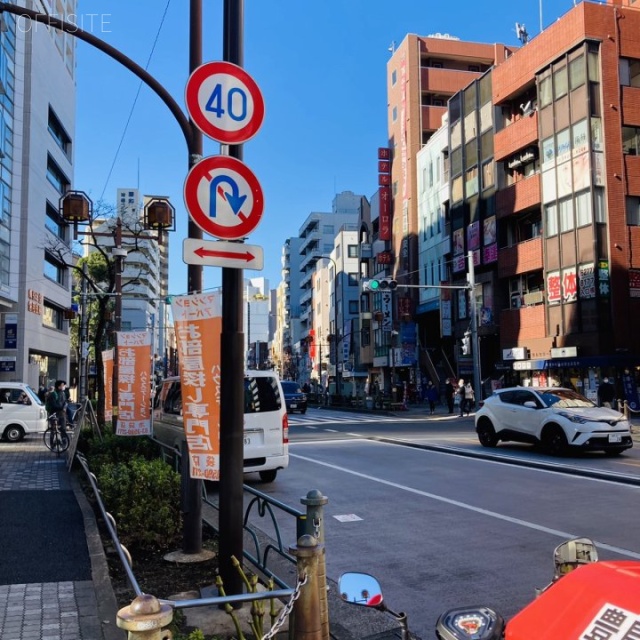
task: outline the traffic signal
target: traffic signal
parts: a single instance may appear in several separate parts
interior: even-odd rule
[[[396,280],[391,278],[383,277],[385,278],[373,278],[367,279],[363,281],[363,292],[374,292],[381,291],[392,290],[396,289],[398,285]]]
[[[462,353],[463,355],[467,355],[471,354],[471,336],[469,331],[466,331],[462,339]]]

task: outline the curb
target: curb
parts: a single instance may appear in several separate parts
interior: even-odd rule
[[[91,564],[92,579],[97,603],[98,621],[101,631],[101,639],[95,640],[123,640],[127,633],[116,626],[116,617],[118,610],[117,601],[111,583],[107,560],[93,509],[89,503],[76,475],[69,471],[69,480],[83,517],[87,543]]]

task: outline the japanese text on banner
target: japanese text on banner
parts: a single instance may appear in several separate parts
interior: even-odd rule
[[[179,358],[183,406],[183,418],[190,463],[190,474],[192,478],[218,480],[220,476],[220,446],[219,441],[220,419],[220,337],[222,326],[221,297],[217,294],[195,294],[173,298],[172,307]]]
[[[151,337],[150,332],[117,332],[118,382],[118,412],[117,435],[123,435],[130,436],[151,434],[151,387],[150,380],[151,358]]]

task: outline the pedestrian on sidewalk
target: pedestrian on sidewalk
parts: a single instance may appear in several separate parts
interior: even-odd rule
[[[458,384],[456,391],[456,395],[459,401],[460,417],[463,417],[464,413],[465,403],[465,384],[464,379],[460,378]]]
[[[470,382],[467,382],[464,388],[464,400],[466,415],[469,416],[472,407],[474,406],[475,402],[474,390]]]
[[[430,379],[427,384],[426,396],[429,403],[430,415],[434,415],[436,403],[439,398],[439,393],[437,388],[433,384]]]
[[[454,408],[454,399],[455,391],[454,387],[450,378],[447,378],[445,385],[445,397],[448,408],[449,414],[453,414]]]

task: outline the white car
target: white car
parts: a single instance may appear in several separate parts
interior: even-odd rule
[[[486,447],[495,447],[499,441],[516,441],[540,444],[550,453],[556,455],[573,450],[601,450],[610,455],[619,454],[633,446],[629,421],[618,411],[598,406],[575,391],[558,387],[514,387],[497,390],[485,400],[475,416],[475,427],[480,443]]]

